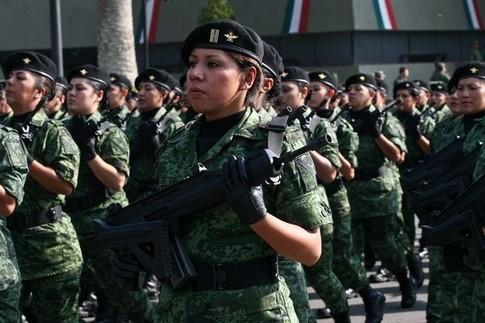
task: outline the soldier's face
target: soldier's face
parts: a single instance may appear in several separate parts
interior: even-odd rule
[[[400,105],[401,109],[407,112],[411,112],[415,106],[416,102],[416,99],[410,94],[408,90],[398,90],[396,94],[396,99],[400,99],[401,100],[401,104]]]
[[[150,82],[141,82],[139,86],[138,101],[138,107],[141,112],[153,110],[161,107],[164,99],[168,96],[168,91],[159,89],[156,85]]]
[[[458,100],[462,110],[464,114],[473,114],[485,109],[485,81],[475,78],[466,78],[460,80],[457,91]]]
[[[309,106],[312,108],[317,108],[327,96],[328,92],[329,92],[326,86],[319,82],[311,82],[311,97],[309,102]]]
[[[290,81],[282,82],[281,96],[280,94],[281,100],[281,105],[288,106],[294,109],[296,109],[303,105],[305,100],[306,95],[295,82]]]
[[[360,84],[353,84],[348,87],[347,91],[348,91],[349,102],[353,109],[358,109],[356,110],[362,109],[370,105],[375,94],[375,92],[370,90],[367,86]]]
[[[103,97],[103,91],[95,89],[92,85],[89,80],[82,78],[73,78],[70,83],[70,86],[67,93],[67,103],[69,112],[74,115],[86,115],[94,113],[97,109],[101,100]]]
[[[14,113],[23,113],[25,109],[30,110],[35,107],[42,97],[43,93],[37,86],[37,77],[30,72],[25,70],[18,70],[11,72],[6,83],[6,89],[5,93],[8,104],[12,107]]]
[[[244,108],[244,103],[247,91],[252,87],[257,74],[256,68],[250,66],[245,72],[240,68],[235,59],[223,50],[213,49],[195,48],[192,52],[189,58],[189,68],[187,72],[187,79],[186,83],[187,95],[193,108],[196,112],[205,114],[207,120],[213,120],[228,116],[240,111]]]
[[[450,108],[450,109],[454,116],[457,116],[462,114],[462,109],[461,109],[458,97],[458,91],[455,90],[453,93],[449,94],[447,100],[447,104]]]
[[[110,106],[113,107],[117,107],[121,106],[125,103],[125,99],[127,94],[127,90],[125,88],[124,92],[121,87],[113,84],[109,86],[108,97],[110,102]]]
[[[443,106],[446,102],[447,98],[447,96],[445,93],[439,92],[433,92],[431,97],[431,101],[432,101],[435,107],[439,107]]]
[[[418,102],[416,103],[420,106],[425,106],[428,102],[430,97],[430,93],[427,91],[423,90],[419,90]]]

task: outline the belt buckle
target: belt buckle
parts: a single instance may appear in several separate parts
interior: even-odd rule
[[[226,276],[223,264],[219,263],[212,265],[212,277],[213,289],[218,290],[220,290],[224,289],[224,284],[226,280]]]

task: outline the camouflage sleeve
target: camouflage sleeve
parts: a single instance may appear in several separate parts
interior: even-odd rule
[[[2,138],[0,149],[0,154],[1,158],[0,165],[0,184],[5,189],[7,193],[16,198],[18,205],[22,202],[24,191],[23,189],[28,172],[28,168],[26,156],[27,156],[27,152],[17,133],[12,130],[5,131],[1,129],[0,131],[6,133]]]
[[[160,141],[160,142],[164,141],[169,138],[172,134],[174,134],[176,130],[184,126],[184,124],[180,118],[170,118],[172,119],[168,120],[163,131],[160,135],[161,140]]]
[[[46,130],[44,140],[38,142],[44,146],[42,147],[34,147],[34,151],[37,151],[41,154],[40,161],[46,165],[54,169],[57,175],[63,180],[72,184],[74,188],[77,186],[78,175],[80,160],[80,153],[78,148],[68,131],[63,124],[57,121],[50,120],[46,122],[43,128]],[[33,155],[37,157],[38,153]]]
[[[337,133],[337,137],[339,145],[339,149],[343,156],[349,161],[353,168],[358,168],[358,161],[356,153],[358,149],[359,143],[359,139],[358,134],[354,131],[352,127],[346,120],[342,119],[338,128]]]
[[[407,152],[406,139],[405,131],[403,127],[399,121],[395,117],[388,115],[384,120],[382,128],[382,132],[384,136],[397,146],[399,147],[402,152]]]
[[[426,138],[431,139],[435,126],[435,124],[434,120],[431,119],[433,118],[425,118],[420,124],[420,128],[421,132]]]
[[[316,172],[311,158],[307,152],[292,162],[288,163],[284,166],[280,184],[274,188],[273,200],[270,204],[269,211],[276,216],[287,222],[295,224],[307,229],[311,229],[319,227],[325,222],[325,218],[331,214],[329,209],[321,194],[317,189]],[[282,152],[294,150],[304,145],[305,141],[303,134],[300,130],[294,130],[289,134],[285,134],[285,138],[282,149]]]
[[[97,144],[97,150],[101,158],[106,162],[114,167],[119,171],[124,173],[127,176],[129,176],[129,164],[130,156],[129,144],[128,140],[126,136],[120,128],[111,126],[99,137]]]
[[[326,120],[322,120],[316,127],[313,132],[311,137],[314,139],[319,138],[324,136],[328,136],[332,140],[329,144],[321,146],[318,150],[319,154],[328,159],[337,170],[341,168],[341,163],[338,156],[339,150],[339,145],[336,134],[332,125]]]

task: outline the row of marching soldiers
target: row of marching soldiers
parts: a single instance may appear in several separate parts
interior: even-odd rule
[[[191,121],[199,118],[184,94],[184,77],[180,85],[165,71],[153,68],[146,69],[135,79],[136,103],[131,104],[130,81],[121,75],[108,73],[93,65],[79,66],[70,72],[66,82],[58,78],[55,66],[50,59],[36,52],[17,52],[7,59],[5,93],[11,112],[2,106],[1,148],[2,166],[0,181],[1,214],[9,216],[0,220],[1,238],[0,317],[3,322],[20,322],[22,312],[30,322],[76,322],[78,318],[78,294],[82,285],[81,302],[93,291],[99,301],[96,322],[155,322],[159,314],[143,290],[127,290],[119,278],[139,273],[140,266],[95,245],[93,219],[106,217],[112,212],[146,196],[156,183],[155,172],[158,151],[174,143],[184,128],[190,129]],[[335,322],[351,322],[345,289],[353,289],[361,296],[366,314],[366,322],[382,322],[384,314],[385,296],[370,286],[362,260],[362,253],[372,253],[395,276],[401,291],[401,308],[410,308],[416,303],[416,291],[424,281],[419,257],[414,253],[414,206],[411,192],[402,190],[399,178],[431,155],[448,146],[458,136],[465,138],[463,148],[465,154],[475,150],[481,139],[485,106],[485,66],[478,64],[468,64],[457,69],[448,84],[434,84],[430,90],[424,82],[401,82],[393,89],[395,101],[386,107],[388,88],[372,76],[360,73],[347,78],[342,91],[331,73],[324,70],[309,72],[294,66],[284,67],[282,59],[274,47],[265,43],[262,66],[264,74],[259,102],[252,107],[270,132],[275,132],[268,140],[268,148],[281,149],[280,126],[300,132],[308,141],[325,136],[328,142],[310,153],[310,158],[299,158],[296,162],[298,171],[304,175],[314,172],[324,204],[319,224],[322,244],[322,257],[311,267],[282,257],[278,261],[279,273],[286,281],[298,322],[315,322],[315,315],[310,311],[306,281],[326,303]],[[464,253],[462,271],[447,272],[442,255],[443,247],[430,246],[431,277],[427,316],[428,322],[478,322],[483,320],[481,283],[483,268],[472,252]],[[200,128],[200,134],[205,140],[198,149],[213,143],[227,125]],[[480,153],[473,174],[474,179],[481,177],[483,158]],[[433,108],[427,105],[431,91],[435,92]],[[314,183],[303,176],[302,187]],[[231,44],[236,38],[225,35]],[[64,96],[68,110],[62,105]]]

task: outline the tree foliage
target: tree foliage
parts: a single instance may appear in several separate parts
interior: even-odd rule
[[[199,23],[201,24],[210,22],[215,20],[222,19],[235,19],[235,13],[229,1],[227,0],[207,0],[206,4],[201,10],[199,17]]]

